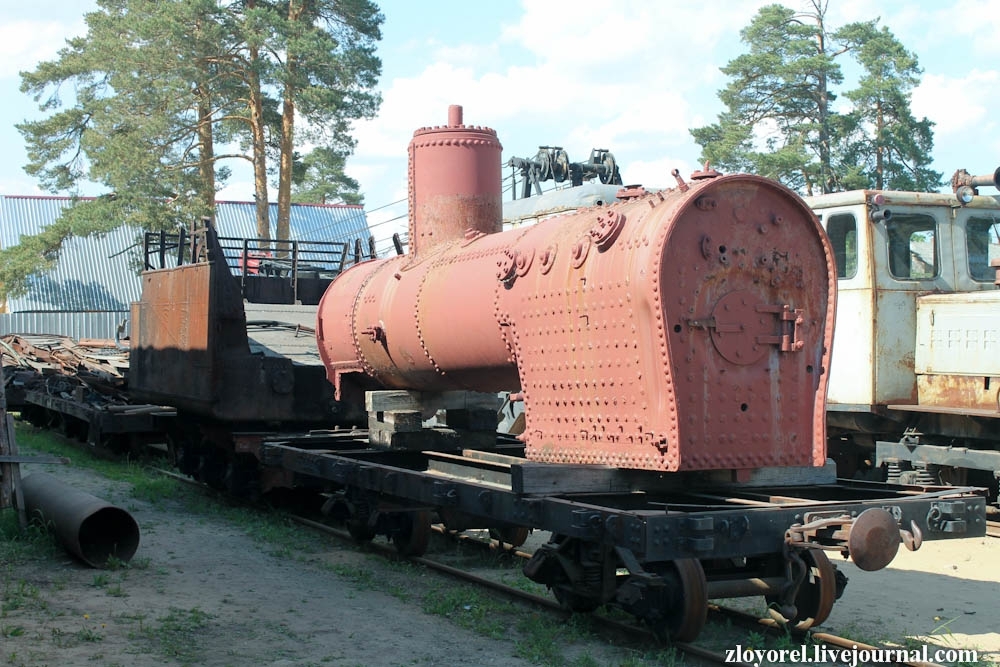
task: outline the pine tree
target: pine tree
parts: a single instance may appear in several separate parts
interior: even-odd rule
[[[916,58],[907,52],[887,29],[878,30],[876,21],[848,24],[833,32],[826,24],[828,0],[810,0],[808,11],[798,12],[778,4],[763,7],[740,35],[750,50],[727,64],[722,71],[732,79],[718,95],[726,107],[716,123],[690,131],[702,150],[701,158],[726,171],[749,171],[773,178],[807,195],[852,188],[880,186],[931,189],[940,183],[940,175],[927,169],[933,141],[930,121],[915,121],[909,109],[909,92],[919,79]],[[844,82],[838,57],[853,56],[866,71],[857,89],[843,94],[855,107],[848,113],[838,113],[832,108],[838,96],[833,88]]]
[[[843,187],[869,187],[881,190],[935,191],[941,184],[942,174],[929,169],[933,144],[932,122],[925,118],[917,122],[910,109],[911,90],[919,83],[920,70],[916,56],[908,52],[887,27],[878,28],[874,22],[848,25],[837,32],[836,38],[850,46],[864,72],[856,88],[843,95],[853,103],[853,109],[847,115],[842,136],[842,161],[845,167],[840,172],[856,174],[858,184],[844,183]]]
[[[278,62],[276,77],[282,84],[282,106],[279,163],[277,235],[287,235],[290,212],[296,138],[296,114],[300,115],[310,126],[304,137],[327,152],[348,154],[355,148],[348,129],[353,119],[373,117],[382,99],[373,89],[380,70],[380,63],[375,54],[375,42],[381,38],[380,27],[383,17],[369,0],[289,0],[275,4],[286,20],[281,24],[280,43],[283,49],[273,54]]]
[[[305,140],[348,156],[355,145],[349,134],[351,119],[373,116],[381,100],[374,89],[381,67],[373,49],[383,17],[368,0],[231,0],[98,0],[98,9],[86,15],[87,35],[69,41],[56,59],[22,74],[22,90],[34,97],[48,117],[17,125],[26,142],[29,162],[25,169],[53,193],[76,193],[85,181],[103,184],[111,193],[67,208],[56,223],[17,246],[0,251],[0,291],[23,293],[31,276],[50,268],[68,236],[98,234],[125,224],[153,231],[183,227],[204,216],[213,217],[215,193],[229,175],[228,163],[235,158],[253,165],[259,236],[269,237],[267,154],[278,146],[279,203],[284,206],[278,236],[287,236],[291,181],[296,142]],[[341,177],[341,197],[356,194],[357,182]],[[295,137],[294,121],[297,114],[313,128]],[[343,162],[327,162],[328,169],[343,169]],[[237,148],[220,154],[216,146]]]

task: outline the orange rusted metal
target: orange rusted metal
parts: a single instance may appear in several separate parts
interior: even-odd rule
[[[432,391],[459,389],[490,391],[522,389],[527,424],[523,436],[529,460],[592,464],[667,471],[758,468],[767,466],[822,465],[825,461],[825,389],[832,338],[836,275],[830,246],[816,218],[797,195],[768,179],[748,175],[709,176],[687,184],[677,175],[681,187],[543,221],[534,226],[500,233],[473,233],[406,256],[364,264],[347,271],[331,285],[320,305],[317,327],[321,353],[332,381],[339,386],[347,374],[364,372],[388,387]],[[410,175],[420,182],[424,162],[415,159]]]
[[[452,105],[449,109],[448,126],[417,129],[409,146],[410,177],[409,182],[409,254],[414,257],[439,245],[476,234],[489,234],[501,231],[501,145],[493,129],[463,125],[462,106]]]
[[[315,343],[311,329],[301,329],[300,320],[315,321],[315,307],[296,305],[254,305],[256,316],[247,317],[239,283],[231,274],[213,229],[205,229],[206,260],[171,268],[143,272],[142,300],[132,304],[132,328],[129,382],[131,395],[145,400],[177,406],[178,410],[217,420],[245,424],[267,422],[318,424],[355,423],[362,417],[359,394],[353,393],[351,405],[336,403],[331,385],[325,381],[325,370],[316,358]]]

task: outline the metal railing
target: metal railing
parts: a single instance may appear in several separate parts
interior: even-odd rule
[[[226,237],[217,237],[218,247],[231,274],[240,279],[241,291],[246,295],[247,281],[258,277],[286,279],[292,287],[293,299],[298,300],[299,279],[319,279],[332,280],[350,265],[375,258],[374,238],[369,238],[365,245],[360,238],[352,242]],[[205,236],[206,230],[202,228],[191,232],[182,229],[179,233],[147,232],[144,236],[144,271],[178,267],[182,265],[220,259],[210,256]]]

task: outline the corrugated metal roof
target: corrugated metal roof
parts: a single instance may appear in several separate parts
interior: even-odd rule
[[[8,312],[97,311],[128,311],[129,303],[139,298],[140,284],[134,268],[139,254],[137,243],[139,235],[135,229],[122,227],[114,230],[102,237],[70,238],[64,243],[57,266],[48,274],[34,278],[29,293],[22,297],[8,297]],[[22,235],[32,236],[56,220],[65,208],[72,205],[75,200],[65,197],[30,197],[4,196],[0,199],[0,245],[5,248],[18,244]]]
[[[127,311],[130,303],[140,297],[140,281],[136,270],[141,264],[141,234],[133,228],[122,227],[100,237],[68,239],[64,245],[56,268],[50,273],[35,280],[27,296],[7,298],[8,313],[49,312]],[[356,238],[368,239],[369,232],[363,207],[350,205],[296,205],[291,206],[290,235],[293,240],[312,241],[322,240],[347,241]],[[42,196],[0,196],[0,248],[19,244],[21,235],[33,235],[56,220],[64,208],[73,204],[73,198]],[[232,237],[256,237],[255,205],[251,202],[218,202],[216,215],[219,235]],[[270,207],[273,237],[278,206],[273,203]],[[63,333],[59,331],[47,331],[43,333]]]

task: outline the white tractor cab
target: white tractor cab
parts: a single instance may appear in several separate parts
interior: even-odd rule
[[[967,447],[996,450],[1000,436],[1000,297],[994,260],[1000,259],[1000,197],[979,195],[978,186],[1000,184],[1000,170],[989,176],[975,178],[960,170],[953,178],[953,194],[863,190],[805,198],[827,231],[834,248],[839,290],[828,402],[830,449],[842,477],[864,476],[873,467],[887,468],[890,481],[952,484],[965,468],[992,473],[1000,469],[1000,452],[983,452],[969,457]]]

